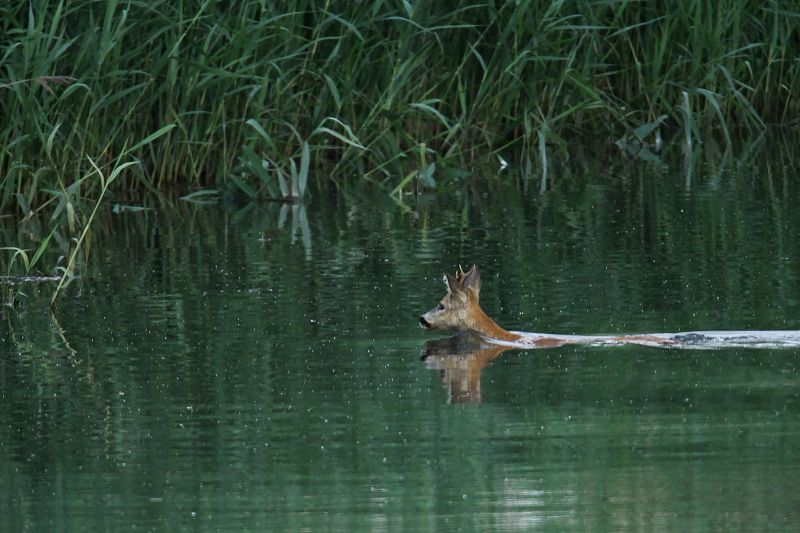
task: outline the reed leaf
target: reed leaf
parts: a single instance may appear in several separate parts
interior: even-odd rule
[[[771,123],[799,124],[800,16],[787,6],[770,0],[733,2],[721,9],[715,1],[699,0],[680,9],[658,2],[592,2],[531,0],[511,3],[315,2],[306,1],[221,3],[210,1],[33,0],[7,3],[0,16],[5,39],[0,42],[0,145],[0,213],[21,216],[34,212],[86,220],[101,189],[101,180],[84,181],[80,193],[64,204],[50,193],[95,172],[87,156],[106,169],[115,155],[139,159],[144,170],[139,180],[115,181],[110,188],[132,197],[164,191],[251,189],[248,193],[278,195],[292,164],[297,166],[295,193],[306,195],[310,176],[320,166],[314,185],[382,184],[387,176],[409,176],[408,157],[422,142],[442,158],[467,168],[475,159],[500,155],[512,163],[544,158],[537,146],[539,125],[548,123],[547,142],[559,137],[572,146],[586,138],[618,138],[666,114],[659,128],[667,138],[721,135],[729,145],[735,135],[758,135]],[[266,158],[272,162],[268,181],[254,169]],[[525,115],[540,117],[526,126]],[[21,192],[28,206],[16,201]]]

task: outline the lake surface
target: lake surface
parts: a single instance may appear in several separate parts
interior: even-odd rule
[[[800,524],[800,351],[794,349],[667,350],[643,347],[569,346],[550,350],[456,353],[439,334],[421,331],[416,319],[443,296],[442,271],[478,263],[483,273],[481,300],[487,312],[508,329],[577,334],[734,329],[800,329],[800,180],[793,147],[766,143],[755,149],[712,155],[709,150],[661,162],[642,162],[614,152],[550,168],[545,189],[508,171],[446,181],[439,191],[390,200],[383,191],[316,193],[305,207],[258,204],[156,206],[149,212],[110,214],[95,228],[87,272],[67,289],[54,316],[46,308],[50,287],[26,287],[20,308],[3,316],[0,336],[0,530],[338,530],[342,531],[425,530],[793,530]]]

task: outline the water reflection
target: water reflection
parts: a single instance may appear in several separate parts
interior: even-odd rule
[[[698,529],[774,529],[798,523],[800,464],[800,375],[797,349],[704,351],[568,346],[554,350],[518,351],[450,338],[426,343],[415,317],[441,295],[441,270],[469,259],[483,266],[486,285],[480,300],[491,317],[509,329],[581,334],[712,329],[797,329],[800,315],[800,194],[795,145],[725,157],[708,156],[709,143],[694,147],[691,180],[681,170],[683,157],[661,153],[662,164],[578,157],[562,168],[553,160],[545,192],[490,177],[443,182],[440,194],[404,196],[405,211],[379,190],[321,193],[304,206],[248,203],[203,207],[180,204],[95,219],[87,268],[66,293],[52,320],[45,286],[26,287],[26,297],[0,324],[0,531],[51,530],[216,530],[230,528],[279,531],[334,530],[456,530],[505,531],[543,522],[555,530]],[[18,228],[3,228],[2,242],[18,242]],[[445,403],[481,403],[480,409],[454,407]]]
[[[481,404],[481,372],[484,367],[503,353],[512,348],[484,342],[480,337],[465,334],[441,339],[431,340],[426,343],[420,357],[425,363],[428,368],[438,371],[448,393],[448,403],[460,403]]]
[[[305,259],[310,260],[312,256],[312,244],[311,231],[308,219],[306,207],[304,204],[288,204],[284,203],[281,207],[278,224],[278,229],[283,230],[290,212],[291,214],[291,241],[294,245],[299,232],[305,252]]]

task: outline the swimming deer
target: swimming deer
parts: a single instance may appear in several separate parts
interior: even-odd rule
[[[466,274],[459,265],[455,275],[443,274],[448,291],[437,306],[419,317],[419,323],[423,329],[448,330],[476,335],[488,342],[519,348],[538,348],[557,347],[570,344],[610,345],[632,344],[657,347],[704,348],[743,347],[763,348],[800,347],[800,331],[706,331],[679,333],[666,333],[623,335],[569,335],[530,333],[504,330],[481,309],[479,301],[481,286],[480,272],[474,264]]]

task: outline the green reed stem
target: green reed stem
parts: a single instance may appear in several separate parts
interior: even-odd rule
[[[64,284],[66,279],[72,275],[72,270],[76,257],[89,230],[96,214],[111,183],[113,183],[123,170],[132,165],[139,164],[135,161],[127,162],[115,167],[107,180],[103,173],[92,159],[88,158],[90,163],[100,178],[101,186],[100,194],[73,250],[57,286],[51,298],[51,308],[54,308],[58,297]]]
[[[797,124],[800,111],[800,16],[778,0],[730,0],[722,10],[715,0],[696,0],[683,9],[657,2],[523,0],[518,2],[385,2],[371,3],[294,0],[278,3],[249,1],[230,3],[201,0],[66,0],[11,2],[0,13],[5,38],[0,43],[0,212],[20,214],[19,193],[34,213],[52,197],[50,191],[67,188],[59,181],[95,173],[86,156],[93,153],[101,166],[135,139],[174,123],[174,129],[129,154],[143,162],[147,178],[115,185],[136,198],[154,189],[183,195],[202,189],[279,197],[279,190],[257,173],[265,160],[289,170],[292,160],[308,163],[308,173],[299,172],[311,190],[329,180],[336,184],[378,184],[393,191],[418,162],[416,151],[423,143],[439,168],[500,152],[511,163],[537,156],[538,126],[524,123],[527,115],[548,126],[547,141],[583,142],[586,138],[616,138],[666,115],[659,131],[667,142],[685,138],[686,109],[683,93],[691,97],[692,137],[721,133],[726,138],[758,134],[771,124]],[[81,213],[93,210],[78,199],[91,196],[100,185],[88,183],[72,207]]]

